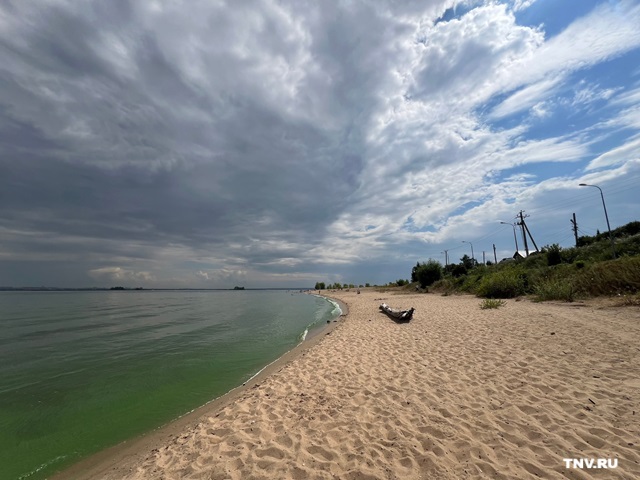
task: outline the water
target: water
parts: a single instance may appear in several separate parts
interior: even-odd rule
[[[40,479],[90,454],[159,426],[223,394],[246,381],[261,369],[300,342],[310,329],[320,327],[340,312],[335,305],[319,297],[281,291],[117,291],[113,292],[0,292],[0,479]]]

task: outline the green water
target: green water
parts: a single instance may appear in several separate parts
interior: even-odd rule
[[[161,291],[113,292],[0,292],[0,479],[41,479],[83,457],[166,423],[243,383],[263,367],[299,343],[308,327],[319,327],[336,314],[334,305],[318,297],[280,291]]]

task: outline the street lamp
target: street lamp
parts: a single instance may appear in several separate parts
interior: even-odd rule
[[[473,246],[472,242],[464,241],[461,242],[464,243],[469,243],[471,247],[472,258],[473,260],[474,266],[475,264],[475,259],[473,250]]]
[[[519,250],[517,241],[516,228],[515,224],[506,222],[500,221],[500,224],[511,225],[513,229],[514,239],[516,250],[517,253]]]
[[[615,260],[616,256],[615,251],[614,240],[611,231],[606,206],[602,189],[598,186],[584,183],[580,183],[579,186],[585,186],[598,188],[600,192],[604,211],[607,224],[608,230],[612,251],[612,255]]]

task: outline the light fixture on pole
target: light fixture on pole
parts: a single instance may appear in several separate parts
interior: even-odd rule
[[[475,259],[474,255],[473,246],[472,242],[464,241],[461,242],[464,243],[469,243],[471,247],[472,258],[474,266],[475,266]]]
[[[606,206],[602,189],[598,186],[584,183],[580,183],[579,186],[584,186],[593,187],[597,188],[600,192],[604,211],[607,224],[608,232],[612,250],[612,255],[614,259],[616,258],[614,240],[611,231]]]
[[[500,224],[511,225],[513,229],[514,239],[516,251],[516,254],[519,250],[518,243],[517,244],[516,226],[515,224],[501,221],[500,220]]]

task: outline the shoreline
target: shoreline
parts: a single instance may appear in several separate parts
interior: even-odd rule
[[[632,307],[608,307],[587,302],[578,304],[536,303],[526,300],[509,300],[497,310],[482,310],[477,297],[367,291],[326,293],[348,306],[348,320],[331,323],[332,329],[262,373],[257,380],[193,415],[190,422],[173,423],[151,442],[134,444],[128,451],[81,475],[57,478],[128,480],[202,478],[240,480],[246,478],[302,478],[329,480],[335,478],[405,479],[564,478],[640,478],[640,400],[640,354],[640,310]],[[568,469],[566,459],[614,459],[618,467],[604,472],[587,469]],[[396,308],[416,307],[412,321],[398,324],[377,309],[382,300]]]
[[[247,391],[258,386],[260,382],[319,343],[326,336],[331,334],[342,322],[348,311],[348,306],[341,300],[323,295],[316,295],[337,302],[342,312],[329,322],[309,332],[304,340],[264,367],[246,381],[227,392],[155,429],[92,454],[65,468],[49,476],[47,480],[91,480],[104,474],[122,464],[128,464],[166,443],[168,439],[174,438],[181,432],[196,424],[201,417],[205,416],[230,404]]]

